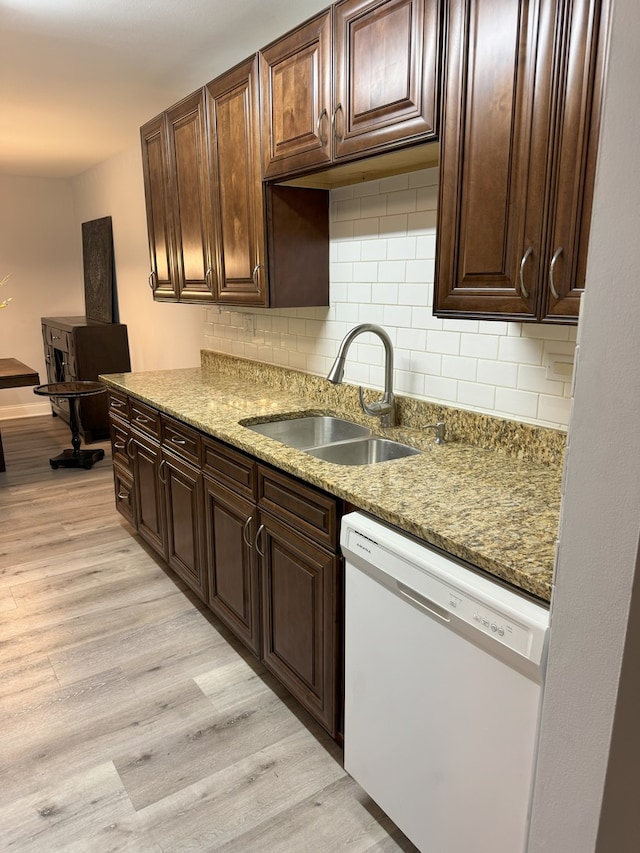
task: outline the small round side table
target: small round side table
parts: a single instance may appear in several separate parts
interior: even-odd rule
[[[49,459],[52,469],[60,467],[75,468],[81,467],[87,469],[91,468],[94,463],[104,458],[104,450],[100,448],[80,450],[81,442],[79,432],[77,405],[78,398],[106,392],[106,386],[102,382],[77,380],[39,385],[34,388],[34,393],[43,396],[65,398],[69,399],[69,423],[72,439],[72,449],[65,449],[57,456]]]

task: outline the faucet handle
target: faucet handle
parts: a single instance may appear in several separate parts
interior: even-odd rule
[[[422,429],[429,429],[433,428],[435,431],[435,444],[445,444],[446,423],[442,421],[438,421],[437,423],[433,424],[429,424],[423,425]]]

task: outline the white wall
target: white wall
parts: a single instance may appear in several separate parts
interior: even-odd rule
[[[73,180],[72,185],[76,226],[79,232],[82,222],[108,216],[112,217],[114,248],[120,322],[127,324],[132,365],[132,369],[138,371],[195,366],[200,364],[200,350],[204,344],[204,311],[203,307],[154,302],[148,285],[149,263],[140,146],[135,146]]]
[[[546,426],[566,428],[569,416],[570,382],[547,378],[547,365],[555,354],[574,360],[576,327],[467,320],[439,320],[432,315],[438,170],[432,168],[333,190],[331,194],[331,227],[330,308],[247,312],[208,309],[205,344],[212,349],[326,376],[344,334],[361,321],[381,324],[389,332],[395,347],[394,390],[407,395]],[[378,388],[384,387],[383,350],[375,336],[367,336],[349,350],[345,380]],[[255,330],[246,328],[249,312],[255,316]]]
[[[8,307],[0,310],[0,357],[14,357],[38,371],[42,382],[47,381],[40,321],[41,316],[82,314],[84,301],[82,282],[81,237],[75,223],[71,187],[67,181],[0,175],[0,279],[10,272],[11,278],[0,291],[0,301],[12,296],[12,301]],[[16,389],[6,389],[0,392],[0,411],[3,417],[16,417],[50,410],[48,402],[34,396],[32,387]]]
[[[636,143],[640,135],[640,103],[633,95],[638,73],[638,43],[640,39],[640,8],[635,0],[615,0],[588,270],[588,294],[582,312],[575,399],[570,429],[552,621],[548,677],[541,734],[539,766],[533,807],[530,853],[636,853],[639,844],[638,767],[640,763],[638,662],[640,617],[639,559],[640,527],[640,293],[637,282],[640,265],[640,160]]]

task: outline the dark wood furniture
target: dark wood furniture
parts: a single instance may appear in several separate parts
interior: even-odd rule
[[[343,0],[260,51],[262,96],[263,174],[265,178],[283,177],[299,172],[436,138],[438,98],[438,37],[440,25],[440,0]]]
[[[18,360],[14,358],[0,358],[0,390],[4,389],[37,385],[40,381],[39,374],[34,370]],[[0,431],[0,472],[6,471],[6,466],[2,441],[2,436]]]
[[[130,371],[130,358],[126,325],[94,322],[84,317],[44,317],[41,321],[48,382],[97,381],[99,374],[125,372]],[[78,405],[79,430],[86,444],[109,436],[109,423],[106,396],[100,395],[79,398]],[[51,410],[69,423],[70,417],[69,399],[64,397],[53,397]]]
[[[58,401],[63,400],[67,402],[69,414],[69,422],[72,440],[72,448],[63,450],[59,455],[50,459],[50,464],[53,469],[60,467],[67,468],[79,468],[90,469],[94,463],[104,458],[104,452],[103,448],[87,449],[81,449],[81,445],[77,412],[78,401],[85,398],[106,393],[106,387],[103,383],[91,381],[67,381],[40,385],[34,388],[34,393],[43,396],[47,396]]]
[[[142,127],[141,132],[151,270],[149,283],[157,299],[206,302],[214,301],[213,240],[208,181],[205,91],[200,89]]]
[[[338,549],[338,528],[343,505],[334,497],[275,470],[134,398],[109,388],[109,399],[116,507],[146,541],[230,629],[259,658],[336,740],[341,738],[342,682],[341,561]]]
[[[541,0],[462,0],[450,3],[445,69],[434,311],[438,316],[576,322],[585,272],[599,122],[606,2],[595,0],[567,4]]]
[[[288,187],[263,186],[261,178],[260,153],[258,64],[255,56],[208,84],[209,143],[211,152],[213,205],[216,212],[218,259],[216,300],[223,304],[286,307],[329,305],[329,193],[323,190]]]

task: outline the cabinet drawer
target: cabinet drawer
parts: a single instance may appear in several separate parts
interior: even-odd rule
[[[161,426],[162,446],[176,455],[200,468],[201,462],[201,443],[200,434],[192,428],[167,416],[161,415]]]
[[[126,395],[112,389],[108,389],[108,409],[110,416],[116,416],[124,421],[129,422],[129,413],[128,398]]]
[[[43,328],[43,335],[45,343],[55,348],[64,352],[69,352],[71,345],[69,332],[52,326],[46,325]]]
[[[137,400],[130,398],[129,403],[129,408],[131,425],[145,433],[158,439],[160,438],[160,414],[157,410],[153,409]]]
[[[127,446],[130,436],[129,430],[128,426],[121,422],[116,418],[110,417],[110,434],[112,450],[112,457],[114,464],[117,463],[127,471],[131,471],[131,460],[127,451]]]
[[[126,470],[114,461],[113,469],[115,492],[116,509],[133,525],[134,523],[134,509],[133,505],[134,495],[132,475]]]
[[[259,466],[258,471],[258,501],[260,508],[266,510],[298,531],[335,552],[337,545],[337,509],[335,499],[287,476]]]
[[[203,438],[203,471],[219,482],[229,487],[233,490],[250,498],[255,498],[256,478],[256,463],[249,457],[242,453],[235,451],[212,439]]]

